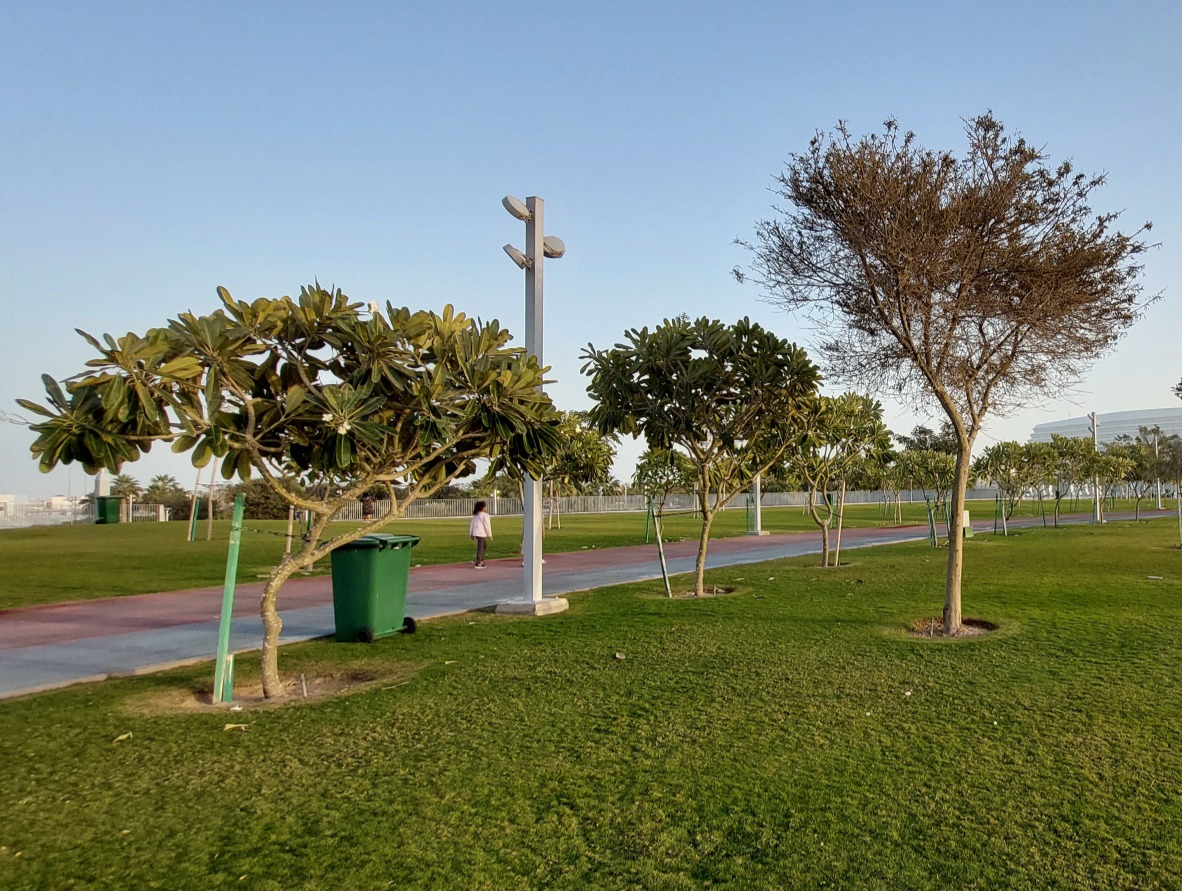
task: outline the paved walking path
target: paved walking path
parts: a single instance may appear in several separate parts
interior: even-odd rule
[[[215,658],[222,588],[210,588],[74,602],[0,611],[0,699],[83,682],[155,671],[172,666]],[[412,568],[408,585],[407,614],[419,620],[465,612],[522,597],[523,572],[520,560],[493,560],[480,572],[467,563]],[[654,545],[548,554],[544,575],[544,595],[557,596],[600,587],[661,577]],[[290,579],[281,591],[282,644],[330,635],[335,632],[329,576]],[[815,531],[711,540],[708,552],[709,569],[820,552],[820,536]],[[261,647],[262,622],[256,611],[263,584],[251,583],[237,586],[230,648],[240,653]],[[925,539],[926,526],[844,529],[842,550]],[[665,545],[670,574],[693,572],[696,541],[683,541]],[[991,529],[992,521],[973,524],[976,531]],[[1170,513],[1143,512],[1142,517],[1169,516]],[[1036,520],[1010,523],[1014,526],[1040,522]],[[1066,522],[1086,522],[1088,518],[1072,518]]]

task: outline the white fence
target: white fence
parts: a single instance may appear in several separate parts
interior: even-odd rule
[[[0,529],[6,529],[79,524],[94,524],[97,518],[95,504],[88,502],[66,507],[51,507],[35,504],[16,504],[0,501]],[[169,509],[163,505],[135,503],[131,505],[131,522],[138,523],[168,521],[170,513]],[[120,506],[120,522],[128,522],[129,503],[125,499]]]
[[[37,526],[51,526],[81,523],[93,523],[95,518],[94,507],[90,504],[82,504],[61,508],[52,508],[39,505],[5,503],[0,503],[0,529],[9,528],[23,528]]]
[[[413,502],[406,510],[406,517],[414,519],[456,518],[470,516],[478,500],[486,501],[490,513],[499,516],[520,516],[523,512],[521,499],[514,497],[490,497],[485,499],[425,499]],[[561,514],[628,512],[645,512],[649,502],[646,495],[604,495],[600,496],[572,496],[543,500],[543,513],[549,513],[554,507]],[[805,507],[808,497],[806,492],[763,492],[761,500],[762,507]],[[684,494],[671,494],[665,498],[665,510],[669,512],[692,511],[698,509],[695,496]],[[884,502],[884,493],[880,491],[851,491],[846,493],[846,504],[875,504]],[[352,502],[338,515],[339,520],[360,521],[364,518],[364,509],[360,502]],[[966,497],[971,500],[994,500],[996,489],[969,489]],[[901,502],[924,502],[924,493],[921,489],[901,492]],[[724,509],[746,510],[749,496],[739,494]],[[389,500],[380,500],[373,503],[374,516],[381,516],[389,511]]]

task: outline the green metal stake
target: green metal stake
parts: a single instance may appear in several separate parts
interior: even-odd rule
[[[189,524],[189,530],[188,541],[193,543],[196,539],[196,533],[198,521],[199,509],[199,499],[195,499],[191,513]]]
[[[650,540],[650,523],[653,519],[653,500],[650,495],[647,500],[646,524],[645,533],[645,544],[648,544]]]
[[[214,694],[214,703],[232,702],[233,695],[234,657],[229,651],[229,647],[233,605],[244,511],[245,495],[240,493],[235,500],[228,552],[222,605],[219,628],[217,657],[215,665]]]
[[[931,547],[936,548],[938,545],[935,522],[935,515],[930,505],[927,505],[927,514],[929,526],[929,539]]]

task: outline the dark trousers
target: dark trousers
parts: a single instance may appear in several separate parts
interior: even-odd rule
[[[486,537],[476,537],[476,553],[475,564],[483,564],[485,556],[487,541]]]

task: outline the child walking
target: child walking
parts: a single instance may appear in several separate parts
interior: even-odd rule
[[[476,542],[476,553],[474,567],[480,569],[485,567],[485,554],[488,541],[492,539],[491,520],[486,508],[486,502],[478,501],[475,506],[470,524],[470,538]]]

